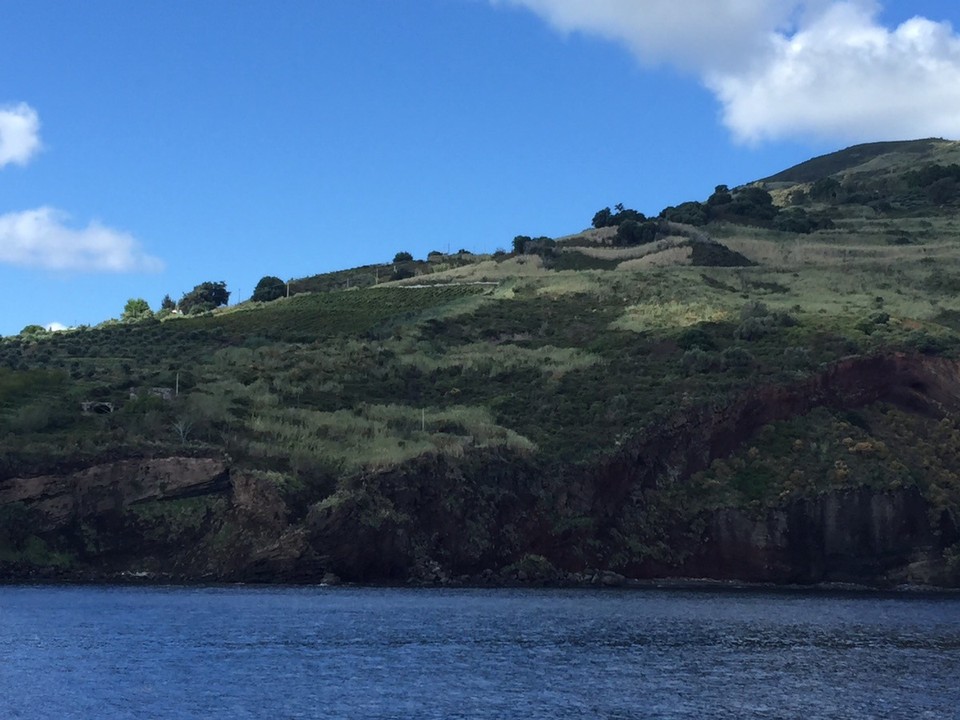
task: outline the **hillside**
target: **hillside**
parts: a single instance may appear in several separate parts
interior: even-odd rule
[[[960,143],[927,140],[860,146],[809,161],[747,187],[727,188],[648,218],[620,206],[597,213],[590,228],[562,238],[515,238],[511,252],[443,254],[294,280],[289,297],[207,313],[5,338],[0,342],[0,574],[8,578],[318,581],[325,577],[367,582],[621,582],[623,578],[704,577],[778,582],[960,585],[960,244]]]

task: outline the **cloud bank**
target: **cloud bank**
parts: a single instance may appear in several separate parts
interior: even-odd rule
[[[683,0],[591,0],[491,0],[530,9],[562,32],[586,32],[625,44],[643,64],[665,63],[695,74],[720,102],[722,121],[738,141],[749,143],[791,137],[860,141],[937,136],[960,138],[960,37],[949,23],[915,17],[894,28],[884,27],[878,20],[882,5],[874,0]]]
[[[93,221],[84,228],[71,228],[66,223],[70,218],[64,213],[48,206],[35,209],[0,215],[0,263],[56,270],[115,272],[146,271],[151,272],[163,270],[162,261],[145,253],[135,238],[129,234],[106,227]]]
[[[39,117],[36,111],[26,103],[20,103],[15,105],[0,106],[0,168],[10,164],[25,165],[41,147],[41,143],[39,135]]]

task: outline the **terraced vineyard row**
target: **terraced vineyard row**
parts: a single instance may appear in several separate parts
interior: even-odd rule
[[[452,285],[411,288],[396,287],[370,288],[361,290],[299,295],[264,306],[253,306],[197,320],[195,326],[205,328],[219,327],[229,334],[254,334],[276,340],[305,341],[336,335],[366,333],[395,321],[408,319],[422,312],[484,292],[486,288],[469,285]]]

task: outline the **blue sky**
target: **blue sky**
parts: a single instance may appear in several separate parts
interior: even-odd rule
[[[28,324],[94,324],[119,315],[128,297],[143,297],[156,309],[167,292],[175,299],[203,280],[226,281],[235,301],[248,298],[261,275],[289,278],[391,259],[401,249],[423,258],[429,251],[506,249],[516,234],[557,236],[577,231],[602,207],[620,202],[653,215],[667,205],[708,196],[716,184],[740,185],[814,156],[862,141],[933,136],[960,137],[960,8],[955,2],[851,0],[374,0],[141,2],[35,0],[0,5],[0,334],[14,334]]]

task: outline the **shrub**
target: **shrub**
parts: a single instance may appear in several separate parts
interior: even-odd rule
[[[815,181],[809,189],[809,197],[816,201],[823,201],[828,202],[837,199],[840,193],[841,187],[840,182],[833,178],[829,177]]]
[[[717,185],[714,192],[708,199],[707,204],[712,207],[717,206],[727,205],[733,202],[733,197],[727,185]]]
[[[534,238],[527,236],[520,235],[515,237],[513,241],[513,252],[517,254],[533,254],[545,257],[552,256],[556,245],[556,241],[548,236],[541,236]]]
[[[767,305],[760,301],[751,301],[742,306],[740,313],[740,319],[745,320],[753,318],[764,318],[770,316],[770,311]]]
[[[707,207],[701,203],[693,201],[683,203],[677,206],[670,206],[662,210],[659,217],[668,221],[698,226],[706,225],[709,218]]]
[[[684,329],[677,338],[677,346],[684,350],[690,350],[695,348],[703,350],[712,350],[716,349],[716,344],[712,337],[701,327],[694,326]]]
[[[731,347],[724,350],[721,354],[721,359],[724,367],[730,369],[743,369],[751,367],[755,361],[755,357],[750,352],[743,348],[737,347]]]
[[[926,286],[930,289],[938,291],[943,293],[954,294],[960,293],[960,274],[948,272],[941,268],[937,268],[931,272],[926,281]]]
[[[803,347],[796,347],[792,346],[784,349],[783,358],[784,366],[791,369],[800,370],[806,369],[810,367],[812,363],[810,349]]]
[[[708,201],[708,217],[712,219],[725,219],[735,222],[753,221],[765,225],[775,218],[779,212],[779,208],[773,204],[772,197],[769,192],[758,186],[748,186],[739,189],[731,196],[724,186],[718,186],[717,190]]]
[[[947,343],[943,338],[933,335],[926,331],[922,330],[914,330],[908,334],[904,341],[905,345],[910,348],[923,354],[934,355],[942,353],[947,347]]]
[[[790,209],[782,211],[774,218],[773,225],[774,229],[785,232],[789,232],[801,234],[808,234],[814,231],[821,228],[821,221],[808,214],[803,208],[790,208]]]
[[[656,240],[659,227],[657,222],[639,222],[635,220],[626,220],[618,226],[615,243],[618,245],[638,245],[651,243]]]
[[[797,320],[787,312],[781,311],[772,311],[763,303],[759,301],[752,301],[743,306],[740,313],[741,323],[735,331],[734,336],[738,339],[750,341],[773,333],[780,327],[789,327],[797,325]]]
[[[713,353],[707,352],[699,348],[692,348],[684,353],[681,359],[681,366],[688,375],[708,372],[717,369],[720,364],[719,358]]]
[[[753,341],[773,333],[777,329],[772,317],[768,316],[764,317],[751,317],[746,319],[738,326],[734,332],[734,338],[747,341]]]

